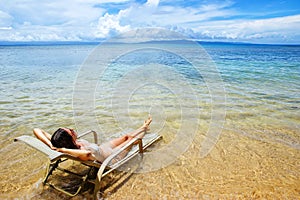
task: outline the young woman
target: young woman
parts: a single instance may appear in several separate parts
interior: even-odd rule
[[[102,163],[107,157],[113,153],[113,151],[122,147],[128,143],[131,140],[136,137],[142,138],[147,130],[148,130],[153,118],[149,117],[140,128],[130,133],[123,135],[123,136],[102,144],[98,146],[97,144],[91,143],[85,140],[81,139],[77,139],[77,133],[73,129],[65,128],[59,128],[52,136],[48,133],[42,130],[37,128],[33,129],[35,136],[47,145],[52,149],[60,152],[67,153],[75,157],[77,157],[83,160],[96,160]],[[127,153],[128,151],[131,149],[127,149]]]

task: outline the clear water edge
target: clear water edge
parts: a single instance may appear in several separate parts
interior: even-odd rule
[[[200,128],[187,152],[179,157],[175,163],[158,171],[147,174],[136,174],[117,190],[112,186],[105,194],[108,199],[118,199],[122,198],[135,199],[144,198],[148,199],[175,198],[191,199],[222,198],[286,198],[291,199],[299,197],[299,151],[300,147],[299,122],[299,86],[299,47],[208,45],[204,47],[214,60],[220,72],[225,85],[227,98],[226,107],[226,120],[222,134],[216,146],[208,156],[202,159],[199,158],[199,149],[207,131],[210,118],[211,105],[207,89],[201,80],[190,78],[201,95],[197,106],[201,108],[199,124]],[[45,199],[58,198],[67,199],[69,198],[48,188],[43,190],[41,182],[47,159],[39,153],[23,145],[11,142],[17,135],[30,134],[33,127],[39,127],[51,132],[60,126],[74,127],[72,104],[73,84],[80,66],[85,58],[96,46],[82,45],[52,46],[0,47],[1,86],[0,118],[1,164],[1,198],[30,198]],[[167,117],[166,126],[161,132],[165,137],[161,145],[168,145],[176,135],[176,131],[179,126],[176,99],[171,99],[172,93],[157,93],[150,90],[142,90],[131,99],[130,114],[133,128],[137,127],[147,112],[148,99],[143,98],[146,92],[156,104],[165,105],[175,104],[164,111]],[[99,123],[103,126],[104,138],[108,138],[120,131],[119,124],[114,118],[110,104],[110,81],[119,76],[113,70],[107,74],[105,90],[99,90],[96,97],[96,112]],[[132,55],[116,63],[116,67],[131,63],[136,57]],[[122,108],[113,107],[118,114],[122,116]],[[153,126],[154,130],[161,125],[154,119]],[[170,59],[167,64],[175,62],[182,64],[180,60]],[[188,66],[183,74],[191,75]],[[89,195],[83,192],[78,198]],[[138,60],[136,66],[145,61]],[[171,98],[160,98],[165,95]],[[156,57],[164,60],[164,57]]]

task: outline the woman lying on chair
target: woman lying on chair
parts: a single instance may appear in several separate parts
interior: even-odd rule
[[[128,143],[131,140],[136,137],[142,138],[147,130],[149,129],[150,124],[152,121],[151,117],[149,117],[140,128],[130,133],[126,134],[121,137],[112,140],[108,142],[104,143],[99,146],[97,144],[91,143],[85,140],[77,139],[77,134],[73,129],[65,128],[59,128],[52,136],[46,132],[40,129],[36,128],[33,131],[36,137],[46,144],[52,149],[61,152],[69,154],[82,160],[96,160],[102,162],[110,155],[114,152],[113,151],[122,147]],[[131,149],[127,149],[127,153],[128,151]]]

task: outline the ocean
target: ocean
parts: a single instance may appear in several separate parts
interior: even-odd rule
[[[134,174],[121,186],[105,191],[104,196],[109,199],[175,199],[251,199],[255,198],[276,199],[296,199],[300,197],[300,153],[300,46],[292,45],[268,45],[221,43],[200,43],[195,45],[173,43],[142,44],[147,48],[133,47],[128,44],[109,44],[104,47],[93,44],[50,44],[4,45],[0,46],[0,114],[1,177],[0,184],[0,199],[51,199],[55,198],[68,199],[68,197],[42,185],[42,178],[46,169],[47,157],[23,144],[13,142],[14,138],[21,135],[32,135],[32,128],[41,128],[52,134],[58,127],[69,127],[81,132],[90,129],[96,129],[101,140],[107,140],[127,131],[139,127],[150,113],[153,118],[151,130],[162,135],[164,139],[149,151],[166,161],[160,167]],[[174,159],[169,159],[170,149],[177,153]],[[81,193],[78,198],[86,197],[90,193]],[[91,61],[95,64],[94,68],[88,68]],[[157,157],[152,163],[159,162]],[[194,67],[195,63],[202,67]],[[114,60],[109,59],[115,54]],[[189,62],[196,57],[195,62]],[[213,142],[208,144],[207,139]]]

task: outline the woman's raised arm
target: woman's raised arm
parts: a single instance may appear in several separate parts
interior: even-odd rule
[[[82,160],[94,160],[96,159],[92,157],[91,151],[87,150],[75,149],[59,148],[57,148],[57,151],[64,153],[70,154],[71,155],[75,157],[77,157]]]
[[[57,149],[52,145],[51,140],[51,136],[50,134],[46,132],[41,129],[37,128],[34,128],[33,131],[34,135],[40,140],[50,147],[52,149]]]

